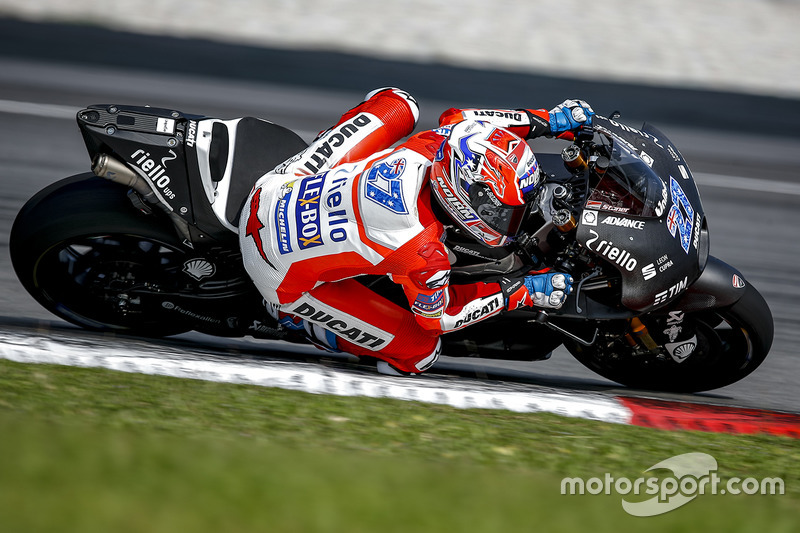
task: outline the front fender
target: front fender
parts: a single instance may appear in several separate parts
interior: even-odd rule
[[[709,256],[706,266],[698,280],[691,285],[677,302],[668,306],[672,309],[679,309],[685,311],[695,311],[704,309],[728,307],[736,303],[745,293],[746,282],[743,275],[736,269],[716,257]]]

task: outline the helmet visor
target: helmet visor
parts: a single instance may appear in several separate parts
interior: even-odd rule
[[[479,184],[473,184],[470,188],[469,193],[472,207],[479,217],[493,229],[503,235],[510,237],[516,236],[527,214],[530,204],[515,206],[509,206],[500,202],[487,186]]]

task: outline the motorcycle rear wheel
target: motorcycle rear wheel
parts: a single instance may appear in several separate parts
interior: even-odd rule
[[[604,346],[599,343],[589,347],[567,340],[565,345],[575,358],[590,369],[604,377],[632,388],[677,392],[698,392],[720,388],[739,381],[751,373],[764,361],[771,347],[774,331],[773,319],[767,303],[758,291],[748,283],[741,298],[732,306],[695,313],[686,313],[684,328],[689,328],[697,337],[697,347],[683,362],[674,361],[660,345],[660,355],[643,354],[636,355],[628,344],[621,340]],[[644,317],[643,321],[651,331],[657,333],[656,324]]]
[[[10,237],[10,253],[15,271],[24,288],[46,309],[67,321],[86,329],[155,337],[177,334],[190,330],[190,326],[166,309],[151,287],[168,287],[174,282],[187,255],[171,225],[137,211],[127,198],[125,188],[89,174],[83,174],[59,181],[34,196],[22,209],[15,220]]]

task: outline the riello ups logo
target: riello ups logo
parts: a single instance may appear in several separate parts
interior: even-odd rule
[[[587,240],[586,245],[589,249],[604,256],[609,261],[616,264],[630,272],[634,271],[638,263],[637,259],[633,258],[630,253],[622,248],[615,246],[612,241],[601,240],[598,244],[599,237],[598,233],[593,230],[589,230],[592,236],[591,238]]]
[[[176,195],[170,188],[171,179],[167,173],[166,163],[176,159],[177,155],[173,150],[169,150],[170,156],[162,157],[159,164],[152,158],[150,153],[140,148],[130,156],[137,168],[142,171],[161,192],[167,199],[174,200]]]

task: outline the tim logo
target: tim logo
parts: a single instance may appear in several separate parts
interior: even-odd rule
[[[406,167],[406,159],[398,158],[390,162],[383,161],[372,166],[367,173],[366,182],[366,197],[376,203],[389,210],[398,214],[409,214],[403,198],[402,185],[400,178]]]

